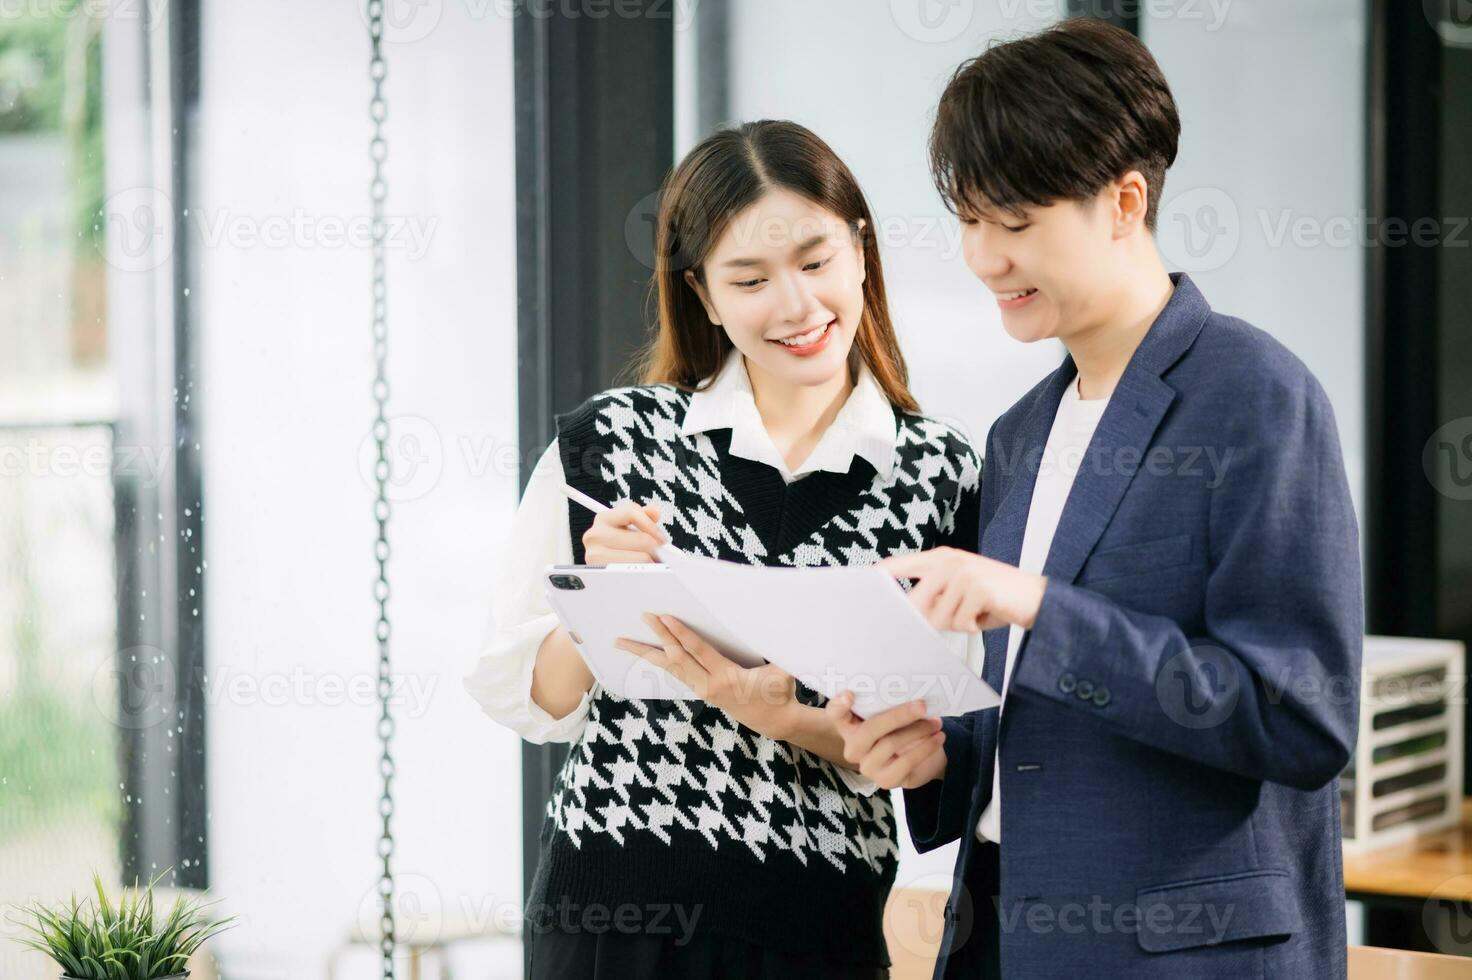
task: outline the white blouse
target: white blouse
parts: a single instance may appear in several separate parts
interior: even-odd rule
[[[532,674],[540,642],[560,625],[543,592],[542,575],[548,565],[573,563],[567,499],[561,493],[565,478],[555,439],[538,461],[526,487],[494,577],[491,619],[476,667],[462,683],[489,716],[533,743],[576,741],[585,725],[592,691],[585,693],[576,707],[563,718],[554,718],[531,699]],[[791,471],[761,422],[742,356],[733,349],[711,385],[692,394],[681,432],[685,435],[726,428],[732,429],[729,454],[770,465],[789,483],[818,470],[847,473],[855,456],[865,458],[884,477],[893,467],[896,426],[891,404],[868,368],[864,366],[849,397],[804,463]],[[954,646],[980,673],[980,635],[949,634]],[[853,791],[867,796],[876,789],[874,782],[842,766],[835,767]]]

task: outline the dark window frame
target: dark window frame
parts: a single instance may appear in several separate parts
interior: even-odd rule
[[[200,0],[177,0],[163,9],[167,25],[153,25],[146,20],[156,12],[151,6],[139,21],[139,31],[167,28],[167,110],[170,115],[168,198],[173,202],[171,259],[163,268],[175,300],[168,323],[174,396],[172,415],[162,420],[168,431],[153,433],[142,419],[123,417],[117,424],[126,441],[166,447],[173,462],[171,486],[151,487],[127,473],[114,476],[117,619],[121,793],[133,803],[124,806],[119,851],[123,880],[143,883],[168,868],[167,885],[197,889],[208,889],[209,824],[206,773],[204,506],[196,336],[191,304],[179,301],[196,277],[186,210],[193,194],[194,129],[199,97]],[[160,649],[168,676],[162,680],[129,660],[136,648]],[[148,549],[152,542],[172,542],[169,548]],[[167,720],[157,717],[160,707],[168,711]],[[149,73],[149,86],[159,79]]]
[[[555,437],[554,413],[567,411],[622,376],[631,356],[644,341],[649,279],[648,254],[629,245],[626,228],[651,224],[654,195],[674,160],[674,5],[658,0],[637,4],[638,15],[591,18],[529,10],[524,1],[517,5],[514,23],[515,150],[517,203],[518,420],[523,490],[540,453]],[[539,855],[543,815],[556,773],[567,756],[567,746],[522,744],[523,889],[529,894]]]

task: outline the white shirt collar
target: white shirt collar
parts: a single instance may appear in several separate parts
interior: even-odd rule
[[[681,430],[685,436],[729,427],[732,433],[729,451],[732,455],[773,466],[787,483],[816,470],[847,473],[856,454],[869,462],[883,479],[888,480],[892,472],[897,431],[893,407],[866,364],[861,364],[859,375],[848,398],[813,450],[795,471],[790,471],[761,421],[742,355],[733,347],[711,385],[692,394]]]

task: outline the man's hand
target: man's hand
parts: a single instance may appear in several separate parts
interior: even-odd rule
[[[924,703],[916,700],[862,720],[852,714],[853,693],[845,691],[827,703],[825,710],[843,738],[845,760],[857,767],[859,772],[884,789],[902,788],[915,789],[943,776],[946,765],[941,719],[924,717]]]
[[[935,629],[962,632],[977,632],[1013,624],[1031,630],[1047,586],[1047,579],[999,561],[959,549],[943,547],[923,552],[893,556],[880,561],[878,565],[898,578],[919,579],[910,592],[910,600]]]

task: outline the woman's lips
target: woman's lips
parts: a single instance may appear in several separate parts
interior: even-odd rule
[[[836,317],[824,326],[822,334],[815,340],[809,343],[799,346],[784,343],[778,340],[769,341],[786,352],[798,356],[812,356],[825,348],[833,333],[833,329],[837,322]]]

